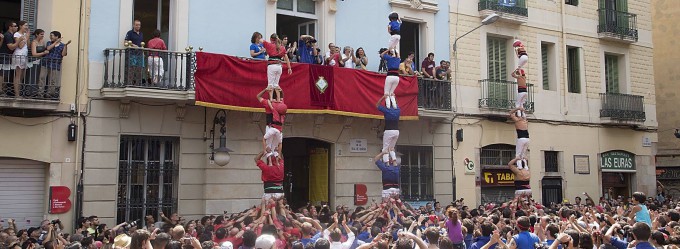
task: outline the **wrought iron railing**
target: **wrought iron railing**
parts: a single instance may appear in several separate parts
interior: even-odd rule
[[[35,100],[58,101],[60,97],[62,59],[58,59],[28,56],[23,56],[8,54],[0,54],[0,98],[9,99],[30,99]]]
[[[528,10],[526,4],[526,0],[479,0],[478,7],[478,11],[487,10],[491,10],[499,12],[518,15],[523,16],[528,16]]]
[[[104,88],[119,88],[132,87],[162,89],[173,90],[194,90],[194,82],[193,75],[195,71],[195,56],[194,52],[175,52],[159,50],[139,48],[108,48],[104,50],[105,57],[104,70]]]
[[[451,85],[450,81],[446,81],[423,78],[419,77],[418,80],[419,93],[418,98],[418,107],[423,109],[432,110],[451,111]]]
[[[599,17],[598,33],[606,33],[621,39],[629,40],[638,41],[637,16],[636,14],[614,10],[615,9],[598,9]]]
[[[516,82],[501,80],[486,79],[482,80],[479,80],[481,92],[481,99],[479,99],[479,108],[484,108],[507,111],[511,110],[515,108],[517,93],[517,84]],[[527,84],[528,97],[524,105],[525,110],[529,113],[533,113],[534,109],[534,84]]]
[[[638,121],[642,122],[646,120],[646,116],[644,108],[644,96],[614,93],[600,93],[601,103],[600,117],[605,117],[617,120],[630,121]]]

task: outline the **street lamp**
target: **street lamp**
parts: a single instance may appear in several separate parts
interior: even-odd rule
[[[227,165],[230,161],[230,152],[234,151],[226,147],[226,110],[218,110],[214,118],[213,123],[213,127],[211,131],[212,141],[210,147],[212,151],[211,153],[210,160],[213,160],[217,165],[222,166]],[[215,128],[216,124],[220,126],[219,147],[215,149]]]
[[[455,39],[453,45],[453,50],[456,51],[457,49],[457,41],[470,33],[476,30],[485,25],[491,24],[497,21],[500,17],[498,14],[494,13],[492,13],[492,14],[483,19],[480,25],[464,34],[461,36]]]

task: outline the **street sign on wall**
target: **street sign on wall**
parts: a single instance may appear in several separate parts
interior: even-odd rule
[[[620,150],[613,150],[607,152],[601,153],[601,158],[600,165],[603,172],[634,172],[636,169],[635,158],[635,154],[626,151]]]

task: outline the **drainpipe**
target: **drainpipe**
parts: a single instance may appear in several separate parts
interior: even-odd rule
[[[563,85],[563,98],[562,115],[567,115],[569,111],[568,96],[569,91],[568,88],[568,59],[567,55],[568,55],[566,44],[566,35],[565,30],[566,16],[565,5],[564,0],[560,2],[561,9],[560,7],[561,13],[561,31],[562,35],[561,39],[562,44],[563,66],[563,78],[565,82]]]
[[[454,201],[457,199],[456,190],[456,179],[454,163],[454,149],[453,145],[454,141],[454,126],[453,128],[455,117],[455,113],[454,116],[451,121],[450,124],[450,144],[451,160],[450,165],[451,163],[452,177],[452,201]]]
[[[76,189],[73,225],[74,230],[79,227],[78,218],[82,217],[83,205],[83,182],[85,143],[86,139],[86,115],[81,112],[80,103],[80,90],[82,81],[81,80],[84,76],[81,75],[81,69],[85,66],[80,64],[87,62],[85,60],[81,60],[83,53],[83,48],[85,43],[85,39],[83,32],[85,23],[84,23],[88,16],[84,4],[85,0],[80,0],[79,13],[80,17],[79,22],[78,38],[77,63],[76,71],[77,69],[75,100],[77,123],[82,122],[82,142],[77,139],[76,150],[75,169],[80,162],[80,170],[74,170],[75,181]],[[80,154],[77,153],[78,148],[80,148]]]

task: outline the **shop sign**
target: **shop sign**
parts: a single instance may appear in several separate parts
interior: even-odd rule
[[[601,154],[601,167],[602,171],[617,172],[634,172],[636,168],[635,161],[635,154],[626,151],[618,150],[613,150]]]
[[[509,170],[497,169],[487,169],[482,172],[481,184],[483,187],[494,186],[514,186],[515,176],[513,172]]]
[[[71,192],[69,188],[65,186],[51,186],[49,194],[50,197],[49,202],[49,210],[48,210],[50,214],[58,214],[65,213],[69,211],[71,207],[71,202],[69,199]]]
[[[680,168],[657,168],[656,171],[656,179],[659,180],[676,180],[680,179]]]
[[[473,161],[468,158],[465,158],[463,164],[464,162],[465,174],[468,175],[474,175],[475,173],[475,165]]]
[[[364,184],[354,184],[354,205],[357,206],[366,205],[368,200],[367,191],[367,186]]]

